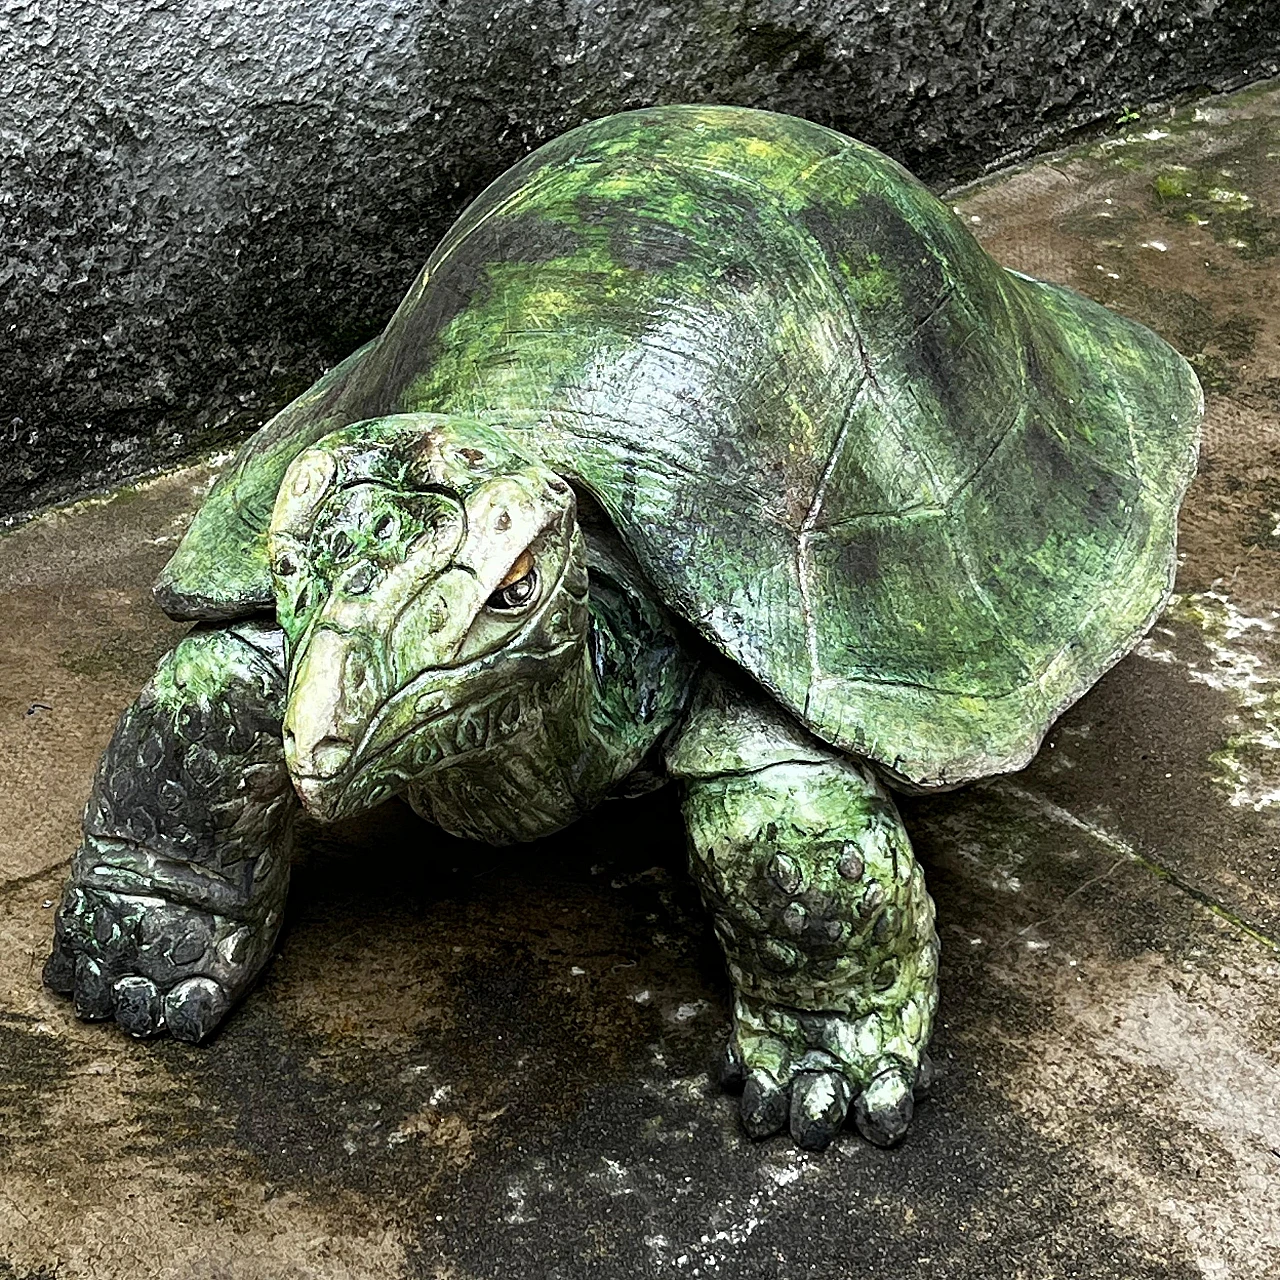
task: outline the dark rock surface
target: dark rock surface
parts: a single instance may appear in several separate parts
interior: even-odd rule
[[[448,222],[485,183],[541,141],[593,116],[656,102],[723,100],[802,114],[875,143],[939,186],[973,175],[994,162],[1147,103],[1274,74],[1280,52],[1280,0],[1041,0],[1017,5],[965,0],[943,6],[840,0],[793,4],[754,0],[674,6],[649,2],[545,3],[540,0],[354,0],[261,0],[241,5],[212,0],[18,0],[0,13],[5,118],[0,123],[0,425],[0,516],[12,515],[233,437],[257,425],[334,361],[377,332]]]

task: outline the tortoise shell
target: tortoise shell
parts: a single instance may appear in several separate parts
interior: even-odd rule
[[[735,107],[682,106],[635,111],[589,123],[543,146],[492,184],[449,230],[381,336],[345,361],[250,439],[212,491],[156,589],[174,617],[223,618],[273,606],[264,536],[283,471],[298,452],[335,428],[374,417],[419,411],[477,416],[587,492],[609,516],[660,598],[830,745],[876,761],[901,783],[943,787],[1023,765],[1054,718],[1134,644],[1166,602],[1173,574],[1177,508],[1195,467],[1202,394],[1189,365],[1155,334],[1069,291],[1000,268],[958,218],[899,166],[874,149],[801,119]]]

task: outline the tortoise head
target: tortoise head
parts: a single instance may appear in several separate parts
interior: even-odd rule
[[[283,734],[287,765],[306,810],[328,821],[370,807],[464,754],[503,748],[541,707],[547,693],[580,659],[587,632],[587,570],[573,491],[558,475],[515,450],[498,431],[469,419],[415,413],[360,423],[326,436],[295,459],[285,475],[273,513],[268,543],[279,617],[289,648],[289,687]]]

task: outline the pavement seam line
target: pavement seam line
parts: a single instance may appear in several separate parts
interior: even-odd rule
[[[8,897],[10,893],[15,892],[36,883],[69,864],[69,857],[64,857],[45,867],[21,876],[13,877],[0,883],[0,898]]]
[[[1280,940],[1270,935],[1261,927],[1250,922],[1155,858],[1140,852],[1127,841],[1099,825],[1077,815],[1039,794],[1003,779],[996,779],[979,785],[986,789],[1029,803],[1050,820],[1083,832],[1183,893],[1249,937],[1273,950],[1280,951]],[[1082,885],[1074,893],[1088,886]]]
[[[1063,898],[1055,911],[1040,920],[1034,921],[1020,929],[1005,944],[1011,946],[1027,934],[1053,922],[1062,914],[1069,902],[1090,888],[1109,879],[1118,867],[1125,864],[1129,859],[1129,855],[1122,854],[1103,872],[1078,885]]]

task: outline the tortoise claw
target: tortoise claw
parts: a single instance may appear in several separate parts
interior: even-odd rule
[[[186,980],[176,985],[164,998],[164,1020],[173,1038],[191,1043],[200,1043],[217,1027],[230,1007],[230,1002],[222,986],[210,977],[197,976]]]
[[[98,960],[83,954],[76,960],[73,998],[76,1016],[84,1020],[97,1021],[111,1019],[114,1009],[114,992],[112,979]]]
[[[144,976],[131,975],[119,979],[115,985],[115,1020],[122,1030],[136,1038],[145,1038],[157,1034],[165,1028],[162,997],[154,982]]]
[[[888,1147],[900,1141],[906,1132],[913,1115],[913,1099],[911,1082],[901,1068],[893,1067],[875,1077],[854,1102],[853,1114],[856,1125],[863,1137],[877,1146]]]
[[[42,973],[43,984],[57,994],[66,997],[72,996],[75,988],[76,953],[60,930],[55,935],[52,951],[45,962]]]
[[[747,1074],[743,1056],[731,1036],[726,1044],[719,1068],[719,1081],[722,1088],[730,1092],[740,1092],[745,1085]]]
[[[754,1140],[764,1139],[782,1130],[788,1120],[788,1099],[786,1090],[768,1073],[758,1070],[752,1072],[746,1080],[740,1104],[740,1112],[743,1126],[748,1136]]]
[[[790,1130],[793,1141],[803,1150],[822,1151],[829,1145],[844,1124],[850,1102],[852,1091],[843,1074],[837,1071],[803,1072],[793,1080],[791,1093]]]
[[[913,1090],[913,1097],[917,1100],[929,1094],[936,1079],[937,1071],[929,1053],[922,1053]]]

